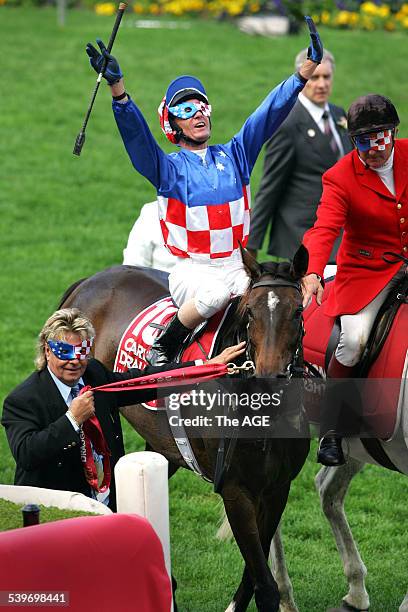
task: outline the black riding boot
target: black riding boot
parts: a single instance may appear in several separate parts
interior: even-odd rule
[[[326,466],[337,466],[346,464],[342,448],[342,438],[335,435],[335,432],[329,431],[320,440],[317,457],[318,462]]]
[[[333,426],[340,417],[341,411],[337,414],[332,414],[337,412],[335,406],[341,399],[341,395],[344,394],[345,387],[341,385],[335,388],[329,386],[326,390],[323,400],[321,419],[321,431],[324,435],[320,440],[317,456],[317,461],[326,466],[337,466],[345,464],[344,454],[342,448],[342,438],[335,430]],[[343,366],[333,355],[330,361],[327,373],[328,378],[343,379],[352,378],[355,371],[354,367]]]
[[[184,326],[179,320],[176,314],[162,333],[154,342],[147,356],[148,363],[153,366],[161,366],[174,361],[180,349],[182,344],[188,337],[192,330]]]

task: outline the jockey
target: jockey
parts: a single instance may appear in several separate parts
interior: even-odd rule
[[[312,295],[316,294],[317,303],[321,304],[323,292],[321,278],[335,240],[343,227],[344,234],[337,258],[337,273],[327,303],[325,314],[334,317],[340,316],[341,330],[339,343],[328,367],[328,376],[334,378],[352,378],[355,374],[376,316],[387,296],[407,272],[407,266],[398,261],[392,264],[384,262],[383,255],[388,250],[407,257],[408,250],[408,139],[396,140],[399,118],[393,102],[381,95],[370,94],[355,99],[348,112],[348,131],[355,148],[323,175],[323,191],[314,227],[307,231],[302,239],[310,254],[308,271],[303,280],[305,306],[310,302]],[[325,465],[340,465],[345,463],[340,436],[327,427],[319,446],[318,461]]]
[[[203,84],[196,77],[185,75],[177,78],[171,82],[159,108],[160,125],[167,138],[180,147],[179,151],[166,155],[155,141],[140,110],[126,92],[118,62],[108,54],[102,42],[98,40],[102,55],[90,44],[86,45],[92,67],[99,72],[104,57],[108,61],[104,75],[111,87],[114,115],[130,159],[136,170],[148,179],[157,189],[160,221],[164,242],[169,251],[177,258],[177,263],[169,278],[170,291],[179,311],[162,335],[155,341],[149,360],[152,365],[166,364],[176,356],[182,343],[196,326],[226,306],[232,295],[242,295],[250,283],[241,258],[240,245],[246,246],[249,230],[250,192],[249,187],[250,175],[262,147],[286,118],[296,101],[298,95],[322,59],[323,49],[321,41],[311,18],[306,17],[311,37],[308,58],[296,73],[273,89],[262,103],[246,121],[240,131],[225,145],[207,145],[211,132],[211,106]]]

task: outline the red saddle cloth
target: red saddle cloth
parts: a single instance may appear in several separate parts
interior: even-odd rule
[[[9,593],[22,592],[65,593],[67,604],[52,605],[52,600],[38,607],[42,610],[68,610],[72,612],[82,612],[96,610],[100,612],[118,611],[123,612],[169,612],[171,605],[171,589],[169,577],[166,570],[162,546],[158,537],[149,522],[140,516],[126,514],[73,518],[4,532],[0,533],[0,557],[2,564],[0,575],[0,591]]]
[[[404,386],[408,384],[407,378],[408,350],[407,340],[408,336],[408,304],[402,304],[397,313],[391,329],[380,354],[370,369],[367,381],[364,385],[363,402],[363,413],[364,419],[377,437],[385,439],[392,437],[399,423]],[[314,298],[312,303],[304,312],[305,333],[304,342],[304,357],[325,375],[325,356],[328,343],[334,322],[334,318],[325,315],[325,303],[329,294],[332,283],[328,282],[325,288],[322,305],[318,307]],[[316,421],[316,414],[309,414],[311,420]]]
[[[119,344],[114,366],[114,371],[123,372],[133,367],[144,369],[147,365],[146,355],[160,331],[155,325],[166,325],[178,310],[170,297],[165,297],[151,305],[135,316],[125,331]],[[226,315],[227,310],[217,313],[211,318],[199,338],[199,342],[195,341],[188,345],[182,355],[182,362],[192,361],[200,359],[204,360],[212,354],[217,336]],[[154,410],[163,400],[154,400],[143,405]]]

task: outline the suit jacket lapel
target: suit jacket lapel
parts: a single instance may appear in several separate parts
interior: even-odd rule
[[[353,159],[355,171],[357,175],[359,175],[361,184],[387,198],[392,199],[395,197],[391,193],[387,188],[376,172],[370,169],[365,167],[359,158],[356,149],[353,153]]]
[[[394,174],[396,197],[397,201],[401,198],[407,186],[408,182],[408,175],[407,162],[404,158],[398,145],[398,141],[399,140],[395,141],[394,162]]]
[[[297,111],[299,116],[298,127],[308,144],[318,155],[324,159],[326,164],[334,165],[336,163],[337,159],[330,146],[329,140],[326,135],[322,133],[319,127],[305,107],[298,101],[295,108]]]

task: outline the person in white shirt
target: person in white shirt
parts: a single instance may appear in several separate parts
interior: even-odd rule
[[[144,204],[137,219],[134,224],[128,238],[127,246],[123,251],[123,264],[125,265],[149,267],[168,272],[173,268],[177,260],[164,245],[163,237],[159,222],[158,204],[157,200]]]

